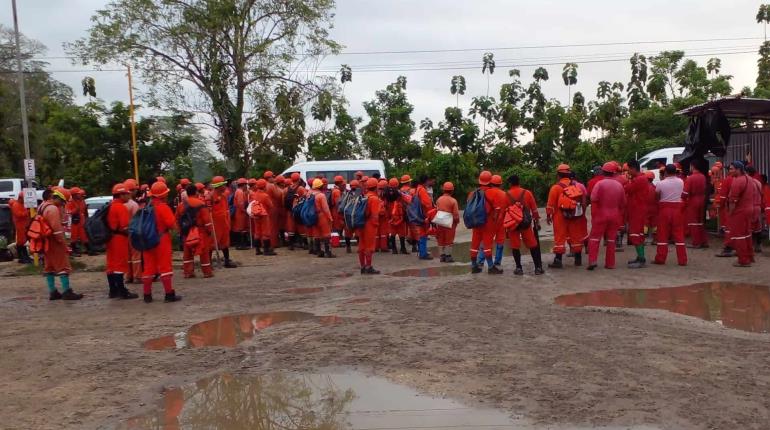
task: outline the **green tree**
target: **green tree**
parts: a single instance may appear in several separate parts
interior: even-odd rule
[[[456,107],[459,107],[459,96],[465,94],[466,87],[466,83],[465,78],[461,75],[452,76],[450,88],[450,92],[452,95],[456,95]]]
[[[767,41],[767,24],[770,23],[770,5],[766,4],[760,4],[756,17],[757,23],[764,23],[764,37]]]
[[[770,41],[766,41],[759,47],[759,58],[757,62],[758,68],[758,72],[754,94],[755,97],[770,97]]]
[[[293,71],[297,64],[325,54],[338,52],[339,47],[328,35],[333,15],[334,0],[253,0],[249,1],[231,0],[210,1],[206,0],[175,1],[159,0],[115,0],[94,14],[88,36],[69,45],[69,51],[79,57],[83,63],[120,63],[133,65],[152,88],[152,103],[183,111],[210,112],[220,136],[217,145],[226,158],[242,160],[242,172],[252,166],[255,155],[262,151],[260,140],[246,139],[245,124],[261,114],[247,115],[249,111],[259,112],[264,106],[258,98],[266,93],[279,98],[284,88],[290,85],[301,91],[318,91],[310,77],[300,78]],[[191,97],[183,88],[185,82],[195,87],[202,97]]]
[[[358,137],[357,130],[358,125],[362,122],[361,118],[351,116],[348,112],[343,101],[339,101],[334,106],[334,128],[331,130],[325,130],[312,134],[308,138],[308,147],[307,154],[309,159],[314,160],[328,160],[351,159],[355,158],[361,155],[361,150]]]
[[[578,65],[575,63],[568,62],[570,63],[566,63],[563,69],[562,76],[564,83],[568,88],[568,100],[572,99],[571,92],[571,86],[577,84],[577,80],[578,72],[577,73]]]
[[[395,83],[390,84],[383,90],[377,91],[373,100],[364,102],[363,106],[369,118],[369,122],[361,128],[361,140],[363,148],[370,157],[384,160],[388,166],[403,167],[411,160],[420,156],[420,147],[412,138],[415,128],[415,124],[411,117],[414,107],[408,100],[405,90],[406,84],[406,77],[400,76]]]

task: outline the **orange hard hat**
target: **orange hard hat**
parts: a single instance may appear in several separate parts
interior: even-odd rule
[[[649,171],[649,170],[645,172],[645,175],[648,180],[653,179],[655,179],[655,175],[653,171]]]
[[[716,161],[713,167],[715,167],[719,169],[722,169],[723,167],[723,163],[720,161]]]
[[[265,179],[273,178],[274,177],[274,173],[273,172],[268,170],[264,172],[263,177]]]
[[[378,183],[377,179],[373,178],[368,178],[366,181],[366,188],[369,189],[373,189],[377,188],[378,184]]]
[[[195,185],[196,189],[200,191],[201,190],[205,189],[205,185],[204,184],[200,182],[196,182]]]
[[[411,178],[410,175],[406,174],[402,176],[400,180],[401,184],[403,184],[411,182]]]
[[[247,180],[244,178],[239,178],[237,181],[237,185],[245,185],[247,184]]]
[[[170,192],[165,182],[157,181],[151,186],[150,193],[152,197],[156,197],[160,198],[165,196]]]
[[[147,184],[142,184],[140,188],[141,188],[142,191],[146,191],[149,190],[149,185]]]
[[[479,185],[489,185],[492,179],[492,173],[488,171],[482,171],[479,176],[478,181]]]
[[[276,183],[279,184],[284,184],[286,182],[286,178],[284,176],[280,175],[276,177]]]
[[[359,185],[360,184],[358,180],[357,179],[353,179],[352,181],[351,179],[350,186],[352,188],[357,188]]]
[[[249,178],[247,182],[248,185],[252,186],[256,185],[257,181],[255,178]]]
[[[493,175],[491,179],[491,184],[496,185],[502,185],[502,177],[499,175]]]
[[[397,188],[399,184],[399,181],[395,178],[391,178],[388,183],[389,186],[393,188]]]
[[[162,176],[158,176],[156,179],[156,181],[164,183],[166,183],[166,179]]]
[[[570,173],[571,171],[570,165],[563,163],[557,167],[557,172],[560,173]]]
[[[623,163],[622,168],[623,171],[627,171],[629,170],[629,166],[628,163]]]
[[[223,186],[226,185],[226,181],[224,177],[220,176],[216,176],[211,180],[211,184],[213,188],[218,188]]]
[[[616,163],[615,162],[609,161],[610,162],[605,162],[602,167],[602,171],[610,173],[615,173],[617,169]]]
[[[259,189],[266,189],[267,183],[268,182],[264,179],[260,179],[256,181],[256,188]]]
[[[137,189],[138,187],[137,182],[133,179],[129,178],[131,179],[126,179],[124,182],[124,184],[129,191],[133,191]]]
[[[364,176],[361,178],[361,182],[366,183],[368,181],[369,177],[368,176]]]
[[[295,172],[291,174],[291,180],[294,182],[298,182],[301,178],[299,173]]]
[[[81,191],[79,187],[75,186],[69,189],[71,195],[76,195],[80,194]]]
[[[53,195],[65,201],[65,202],[70,200],[71,198],[71,193],[70,191],[63,187],[54,187],[53,190]]]
[[[285,181],[286,185],[290,186],[294,184],[294,180],[293,182],[291,178],[286,178]]]
[[[319,189],[323,187],[324,185],[323,181],[320,179],[314,179],[312,183],[312,188],[315,189]]]
[[[454,191],[454,184],[451,182],[445,182],[442,187],[442,190],[445,191]]]
[[[129,192],[125,185],[126,184],[118,183],[113,186],[112,190],[112,194],[115,195],[122,194],[126,194]]]
[[[342,176],[338,175],[334,177],[334,182],[337,183],[344,183],[345,181],[345,180]]]
[[[191,183],[190,179],[187,178],[183,178],[180,180],[180,184],[184,187],[185,187],[191,184]]]
[[[388,185],[388,181],[382,179],[380,180],[379,180],[377,185],[378,189],[385,189]]]

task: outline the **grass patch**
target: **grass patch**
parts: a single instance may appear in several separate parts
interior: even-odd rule
[[[31,265],[25,265],[20,267],[11,273],[10,276],[29,276],[42,275],[43,265],[36,266],[29,264]],[[82,262],[77,260],[69,260],[73,271],[88,272],[103,272],[105,269],[105,265],[89,266]]]
[[[25,265],[21,267],[14,271],[12,276],[27,276],[42,275],[42,266],[36,266],[29,264],[31,265]]]

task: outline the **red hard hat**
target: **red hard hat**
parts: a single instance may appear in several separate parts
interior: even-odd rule
[[[388,181],[382,179],[380,180],[379,180],[377,185],[378,189],[385,189],[388,185]]]
[[[359,185],[360,184],[358,180],[357,179],[353,179],[352,181],[351,179],[350,186],[352,188],[357,188]]]
[[[368,176],[364,176],[361,179],[361,181],[362,183],[366,183],[368,181],[369,177]]]
[[[71,195],[75,195],[80,194],[80,188],[76,186],[73,187],[69,189]]]
[[[244,178],[239,178],[237,181],[237,185],[245,185],[247,184],[247,180]]]
[[[191,181],[187,178],[183,178],[180,180],[180,184],[184,187],[185,187],[191,184]]]
[[[337,183],[344,183],[345,181],[345,180],[342,176],[338,175],[334,177],[334,182]]]
[[[389,186],[393,188],[394,188],[398,187],[399,183],[399,181],[395,178],[391,178],[388,183]]]
[[[166,183],[166,179],[162,176],[158,176],[156,179],[156,181]]]
[[[479,185],[489,185],[492,179],[492,173],[488,171],[482,171],[479,176],[478,181]]]
[[[570,173],[571,171],[570,165],[563,163],[557,167],[557,172],[560,173]]]
[[[493,175],[491,179],[491,184],[496,185],[502,185],[503,181],[502,182],[502,177],[499,175]]]
[[[264,179],[260,179],[256,181],[256,188],[259,189],[265,189],[267,185],[267,181]]]
[[[276,177],[276,183],[279,184],[284,184],[286,182],[286,178],[284,176],[280,175]]]
[[[125,185],[126,184],[119,183],[114,185],[112,189],[112,193],[113,195],[122,194],[126,194],[129,192]]]
[[[200,182],[196,182],[195,185],[196,189],[200,191],[201,190],[205,189],[205,185],[202,183]]]
[[[247,182],[248,185],[252,186],[256,185],[257,181],[255,178],[249,178]]]
[[[646,176],[648,180],[653,179],[655,179],[655,175],[653,171],[649,171],[649,170],[645,172],[645,176]]]
[[[273,172],[268,170],[264,172],[263,177],[264,179],[268,179],[274,177],[274,173]]]
[[[378,184],[378,183],[377,179],[373,178],[368,178],[366,181],[366,188],[369,189],[373,189],[377,188]]]
[[[454,184],[451,182],[445,182],[442,187],[442,190],[445,191],[454,191]]]
[[[63,187],[54,187],[53,190],[53,195],[54,195],[60,198],[65,201],[65,202],[70,200],[71,198],[71,192],[65,188]]]
[[[602,167],[602,171],[610,173],[615,173],[617,169],[616,163],[612,161],[608,161],[610,162],[605,162]]]
[[[165,182],[157,181],[152,186],[150,190],[151,197],[163,197],[165,196],[170,192]]]
[[[218,188],[222,186],[226,185],[226,181],[224,177],[220,176],[216,176],[211,180],[211,184],[213,188]]]
[[[410,175],[406,174],[402,176],[400,180],[401,184],[403,184],[411,182],[411,178]]]
[[[133,191],[137,189],[138,187],[137,182],[133,179],[126,179],[124,182],[124,184],[129,191]]]
[[[324,185],[328,185],[328,180],[324,177],[320,179],[322,180],[322,183]]]
[[[294,182],[298,182],[301,178],[299,173],[295,172],[291,174],[291,180]]]

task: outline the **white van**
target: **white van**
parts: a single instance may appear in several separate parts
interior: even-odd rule
[[[382,160],[333,160],[329,161],[314,161],[297,163],[284,171],[282,175],[287,177],[296,172],[299,173],[302,179],[307,182],[309,178],[314,178],[321,174],[331,182],[335,176],[342,176],[348,182],[355,178],[355,173],[361,171],[366,176],[370,177],[375,173],[379,173],[381,178],[386,178],[385,173],[385,166]]]
[[[673,147],[669,148],[664,148],[653,151],[647,154],[640,159],[639,160],[642,171],[653,171],[655,174],[655,178],[654,183],[658,183],[661,178],[659,176],[659,170],[661,165],[673,164],[680,161],[685,149],[684,147]],[[705,158],[709,163],[709,167],[713,166],[717,159],[717,157],[710,153],[705,156]]]

